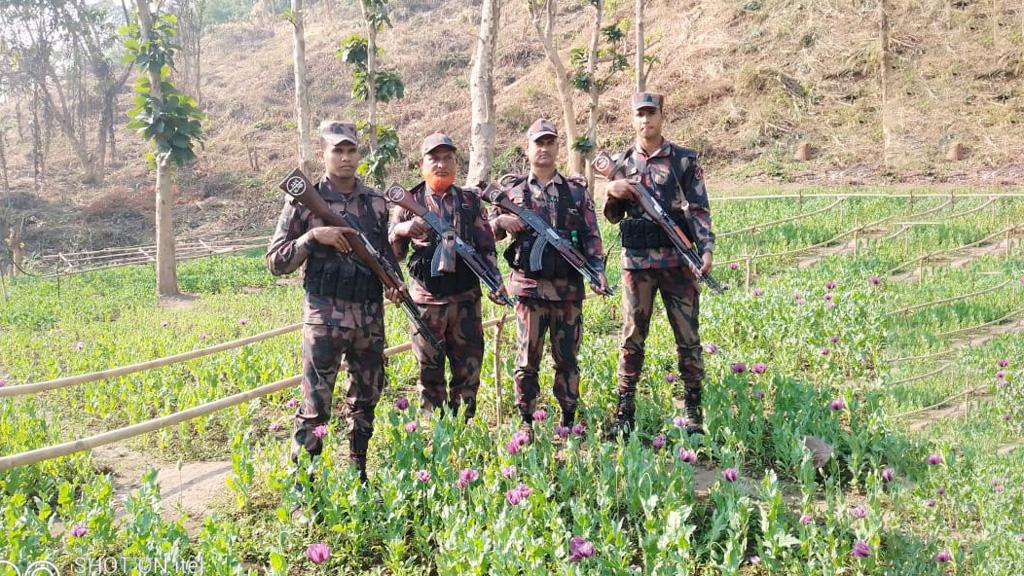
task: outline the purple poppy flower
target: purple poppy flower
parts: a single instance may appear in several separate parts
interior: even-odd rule
[[[0,388],[6,386],[7,382],[8,381],[4,378],[0,378]]]
[[[1002,418],[1003,418],[1004,421],[1009,421],[1012,419],[1012,415],[1009,413],[1005,413]]]
[[[652,441],[652,445],[655,450],[660,450],[665,446],[666,440],[665,435],[657,435]]]
[[[834,309],[835,305],[833,302],[826,302],[825,304],[825,308],[828,310],[830,310]]]
[[[761,375],[765,373],[767,369],[767,365],[762,362],[757,362],[752,366],[751,371],[755,374]]]
[[[730,270],[734,270],[738,269],[738,263],[734,262],[730,262],[732,263],[729,263],[729,268]]]
[[[830,280],[826,282],[825,286],[827,290],[833,290],[835,289],[837,285],[835,281],[831,280]]]
[[[689,464],[694,465],[697,461],[697,457],[696,453],[692,450],[685,448],[680,448],[678,455],[678,459],[683,462]]]
[[[165,320],[161,322],[161,326],[162,328],[166,328],[169,324],[169,322]]]
[[[208,338],[207,334],[204,333],[200,335],[199,338],[200,341],[204,341]]]
[[[417,471],[416,476],[417,480],[423,483],[429,482],[432,477],[431,472],[425,469],[420,469],[422,470]]]
[[[239,324],[243,326],[248,324],[248,320],[247,318],[243,318],[239,320]]]
[[[994,480],[992,483],[992,487],[994,492],[998,493],[1002,493],[1005,489],[1004,485],[1000,482]]]
[[[509,465],[501,468],[501,474],[505,479],[510,479],[516,476],[517,472],[516,466],[512,465]]]
[[[830,337],[830,342],[833,344],[837,344],[840,340],[839,336],[836,336],[834,335]]]
[[[1005,370],[998,370],[995,375],[997,379],[1005,379],[1006,374]]]
[[[1002,388],[1004,388],[1008,386],[1008,381],[1004,379],[998,379],[996,383],[997,387]]]
[[[513,488],[506,492],[506,500],[509,505],[517,505],[529,497],[532,491],[527,485],[520,483],[517,487]]]
[[[416,432],[418,428],[418,423],[414,420],[407,422],[405,428],[406,432],[411,434]]]
[[[570,427],[560,425],[555,428],[555,433],[559,438],[564,439],[568,437],[571,432]]]
[[[81,525],[74,525],[70,532],[71,536],[77,538],[81,538],[85,536],[88,532],[88,528]]]
[[[298,405],[299,400],[295,398],[291,398],[286,402],[286,406],[289,408],[296,408]]]
[[[678,416],[673,417],[673,423],[674,427],[678,428],[682,428],[686,427],[689,423],[688,418],[680,415],[676,415]]]
[[[827,301],[831,302],[833,299],[833,295],[830,293],[826,293],[824,296],[824,300]]]
[[[83,351],[84,347],[84,342],[79,341],[76,345],[76,348],[78,352],[79,352]]]
[[[537,422],[541,422],[546,421],[547,417],[547,413],[544,409],[539,409],[534,411],[532,415],[533,421]]]
[[[307,547],[306,554],[307,558],[315,564],[320,564],[326,561],[330,556],[330,550],[327,544],[323,543],[315,543],[310,545]]]
[[[942,463],[943,461],[941,454],[936,453],[934,454],[930,454],[927,458],[927,463],[930,465],[937,465]]]
[[[890,467],[886,467],[882,472],[882,480],[887,483],[892,481],[895,476],[895,470]]]
[[[409,402],[407,398],[403,396],[396,398],[394,407],[400,411],[406,410],[409,406]]]
[[[583,559],[591,557],[595,555],[595,549],[593,543],[582,537],[574,536],[570,539],[569,548],[569,555],[568,560],[572,562],[577,562]]]
[[[313,434],[316,438],[321,439],[327,435],[328,429],[327,425],[318,425],[313,430]]]
[[[799,297],[795,299],[795,304],[799,306],[802,306],[806,304],[806,300],[802,297]]]
[[[479,476],[478,472],[472,468],[467,468],[460,471],[459,478],[456,483],[459,489],[464,489],[471,483],[476,481]]]
[[[936,493],[940,496],[944,496],[946,494],[946,490],[945,488],[940,486],[936,489]]]
[[[760,564],[761,560],[758,555],[752,555],[748,560],[749,564],[753,565],[757,565]]]
[[[952,559],[952,554],[947,550],[942,550],[937,553],[934,560],[938,563],[949,563]]]
[[[709,343],[705,348],[705,351],[709,354],[713,355],[717,353],[719,349],[717,345],[713,343]]]
[[[269,426],[269,430],[272,432],[276,432],[280,430],[281,428],[281,423],[276,421],[272,422]]]
[[[832,411],[840,411],[846,408],[845,402],[841,399],[835,399],[831,401],[829,406]]]
[[[933,508],[937,505],[937,501],[934,499],[927,499],[925,502],[925,506],[929,508]]]
[[[573,426],[571,430],[573,435],[579,436],[583,436],[586,431],[586,426],[582,423],[578,423]]]
[[[822,347],[820,350],[820,354],[823,356],[827,356],[830,355],[831,351],[828,347]]]
[[[868,558],[871,554],[871,548],[865,541],[861,540],[857,540],[854,544],[851,551],[852,555],[856,558]]]
[[[881,283],[881,279],[877,276],[871,276],[869,279],[869,284],[877,286]]]
[[[802,525],[808,525],[812,523],[813,522],[813,518],[811,515],[807,514],[802,514],[799,520]]]
[[[735,482],[738,478],[738,471],[734,468],[726,468],[722,473],[723,478],[727,481],[731,483],[731,482]]]
[[[1001,368],[1003,368],[1007,367],[1009,363],[1007,359],[1003,358],[1002,358],[997,361],[997,365]]]
[[[856,506],[850,510],[850,515],[857,519],[862,519],[866,517],[867,513],[866,509],[862,506]]]
[[[665,379],[667,383],[671,384],[677,381],[677,377],[673,374],[670,373],[665,375]]]
[[[731,369],[734,374],[738,374],[746,372],[747,368],[746,363],[738,362],[731,365]]]
[[[759,288],[755,288],[752,293],[754,297],[759,297],[763,296],[764,292],[763,290]]]
[[[756,390],[755,389],[754,394],[755,399],[759,400],[763,400],[765,396],[765,395],[764,391],[760,390]]]

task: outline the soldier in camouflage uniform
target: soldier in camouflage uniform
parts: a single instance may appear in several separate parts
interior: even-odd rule
[[[412,247],[412,254],[409,260],[410,294],[438,341],[444,345],[445,351],[437,351],[419,334],[412,336],[412,348],[420,366],[419,381],[424,411],[439,410],[446,407],[454,414],[464,405],[466,419],[474,417],[484,348],[481,314],[481,291],[479,279],[459,256],[454,272],[444,272],[436,277],[431,275],[431,261],[439,243],[438,237],[423,219],[403,209],[394,212],[389,238],[395,257],[404,259]],[[477,191],[464,189],[454,185],[456,173],[456,147],[448,135],[436,133],[425,138],[421,147],[421,170],[425,180],[409,192],[419,203],[451,224],[460,237],[475,248],[497,276],[494,238]],[[445,372],[446,359],[451,366],[451,379],[446,383]]]
[[[715,236],[712,231],[709,202],[696,151],[673,144],[662,137],[663,96],[642,91],[632,97],[635,146],[624,152],[629,166],[627,179],[609,182],[604,213],[610,222],[619,223],[623,249],[623,310],[624,322],[618,371],[619,397],[616,415],[616,432],[629,431],[634,425],[635,398],[637,383],[643,368],[645,340],[649,330],[655,293],[660,292],[676,342],[680,378],[672,391],[678,409],[685,405],[689,433],[703,432],[703,420],[700,407],[704,369],[699,332],[699,289],[697,280],[683,259],[657,225],[645,216],[635,197],[630,181],[641,182],[653,191],[654,196],[690,236],[703,260],[702,273],[711,271]]]
[[[347,228],[329,226],[289,197],[284,206],[266,256],[269,269],[273,275],[289,274],[305,264],[303,275],[305,294],[302,334],[302,404],[297,411],[292,458],[296,460],[302,447],[315,456],[322,451],[322,433],[331,416],[333,388],[340,368],[348,372],[347,419],[351,461],[366,481],[366,453],[373,431],[374,411],[385,383],[384,366],[385,335],[383,313],[383,286],[373,273],[350,254],[351,249],[344,236]],[[387,204],[378,192],[366,186],[355,174],[360,158],[355,125],[325,120],[320,127],[321,146],[318,155],[325,163],[326,173],[316,187],[330,208],[339,214],[348,215],[350,224],[364,233],[379,252],[391,258],[387,237]],[[393,301],[399,300],[398,292],[389,290],[386,296]]]
[[[577,358],[582,330],[582,312],[585,290],[583,276],[552,247],[545,248],[541,271],[529,271],[529,256],[537,235],[521,219],[494,206],[490,223],[497,240],[501,240],[511,233],[514,238],[504,254],[511,267],[510,290],[516,298],[517,338],[516,366],[514,377],[519,408],[524,428],[530,429],[540,393],[538,377],[546,333],[550,330],[551,352],[555,368],[553,393],[562,411],[562,426],[573,426],[579,395],[579,369]],[[594,269],[601,271],[603,287],[608,287],[603,275],[604,259],[602,242],[596,219],[593,202],[588,193],[585,179],[567,178],[557,172],[555,164],[558,152],[558,133],[554,125],[546,119],[537,119],[528,130],[528,155],[531,166],[530,174],[508,183],[507,193],[512,202],[533,211],[574,243]]]

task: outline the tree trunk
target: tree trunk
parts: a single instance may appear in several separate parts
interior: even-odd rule
[[[6,156],[5,127],[0,126],[0,176],[2,176],[2,189],[5,196],[9,195],[9,189],[8,168]]]
[[[30,130],[32,138],[32,156],[34,189],[36,193],[40,192],[45,176],[45,160],[44,141],[42,132],[43,130],[39,117],[39,107],[40,105],[38,85],[33,82],[33,97],[31,105],[31,123]],[[62,186],[61,200],[65,200]]]
[[[646,90],[646,79],[644,55],[645,46],[644,27],[644,6],[645,0],[635,0],[635,86],[636,92],[642,92]]]
[[[880,117],[883,139],[882,155],[883,159],[883,165],[887,170],[890,166],[890,153],[891,135],[888,116],[889,46],[888,38],[889,29],[886,0],[879,0],[879,11],[880,33],[879,37],[880,45],[879,75],[880,83]]]
[[[597,146],[597,131],[600,88],[597,77],[597,66],[599,45],[603,16],[604,0],[593,0],[591,3],[595,9],[593,26],[588,55],[587,68],[587,74],[590,80],[589,87],[588,121],[587,138],[594,150]],[[595,174],[590,162],[586,162],[585,171],[589,192],[593,194],[595,179]]]
[[[179,294],[176,276],[175,248],[173,226],[173,190],[171,184],[173,176],[173,168],[167,155],[157,156],[156,167],[156,215],[155,219],[156,233],[156,272],[158,297],[173,297]],[[143,42],[149,42],[152,28],[152,15],[150,14],[148,0],[137,0],[139,24]],[[162,93],[160,85],[160,72],[149,70],[150,96],[158,102],[162,102]],[[158,142],[163,136],[157,135]]]
[[[483,0],[482,5],[476,53],[470,79],[472,118],[469,165],[466,179],[467,185],[473,186],[489,178],[493,163],[496,131],[493,74],[493,66],[497,35],[500,25],[501,6],[498,0]]]
[[[574,150],[573,146],[578,137],[578,133],[571,89],[564,66],[554,44],[553,36],[556,11],[556,0],[529,0],[529,6],[532,20],[537,34],[542,43],[547,58],[553,69],[562,108],[565,133],[565,138],[570,170],[574,175],[580,175],[584,173],[583,157]]]
[[[303,20],[303,0],[291,0],[293,30],[295,95],[295,109],[299,140],[298,149],[300,163],[304,172],[309,173],[313,164],[313,154],[309,122],[307,86],[306,79],[304,29]]]
[[[370,16],[367,12],[366,2],[362,2],[367,27],[367,94],[368,116],[369,148],[371,153],[377,149],[376,82],[377,63],[376,58],[376,41],[377,29]]]

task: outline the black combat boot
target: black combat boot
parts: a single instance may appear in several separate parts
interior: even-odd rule
[[[703,419],[701,407],[702,393],[702,381],[685,382],[685,404],[688,421],[686,431],[688,435],[700,434],[704,434]]]
[[[561,422],[561,426],[571,429],[575,423],[575,408],[570,409],[563,409],[562,412]]]
[[[350,462],[355,467],[359,474],[360,481],[364,485],[368,484],[367,467],[367,453],[369,438],[362,434],[356,433],[350,439]]]
[[[635,407],[633,394],[621,394],[620,392],[616,414],[616,420],[611,429],[610,434],[612,439],[622,436],[627,437],[631,434],[635,427]]]

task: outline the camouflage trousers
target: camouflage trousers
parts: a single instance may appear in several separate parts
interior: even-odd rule
[[[700,403],[701,382],[704,376],[704,366],[699,331],[699,291],[697,282],[689,270],[680,268],[623,270],[623,313],[624,321],[618,370],[620,398],[632,400],[642,371],[645,357],[645,341],[649,332],[655,294],[660,292],[676,344],[680,379],[685,383],[685,392],[687,404]]]
[[[412,348],[419,364],[419,385],[424,410],[440,409],[446,406],[454,413],[465,403],[465,417],[470,418],[475,415],[477,394],[480,383],[480,376],[484,347],[480,298],[467,301],[442,304],[419,304],[418,308],[438,341],[442,343],[445,350],[441,352],[437,351],[419,334],[412,336]],[[446,361],[451,365],[451,380],[446,383],[445,373]]]
[[[554,376],[553,393],[562,410],[563,425],[569,425],[573,422],[579,398],[579,368],[577,357],[582,331],[582,301],[550,301],[520,297],[515,306],[517,325],[517,348],[514,378],[517,396],[517,405],[525,422],[531,422],[533,413],[537,407],[540,391],[538,376],[544,348],[545,335],[550,331],[550,342],[551,356],[554,362]]]
[[[352,457],[364,456],[373,431],[374,411],[384,386],[384,352],[385,342],[383,318],[355,328],[315,324],[304,324],[302,330],[302,354],[303,362],[302,387],[303,401],[295,417],[296,427],[294,438],[297,445],[304,447],[312,455],[318,455],[322,450],[322,441],[313,432],[318,426],[327,424],[331,417],[333,391],[340,368],[348,372],[347,409],[346,417]]]

